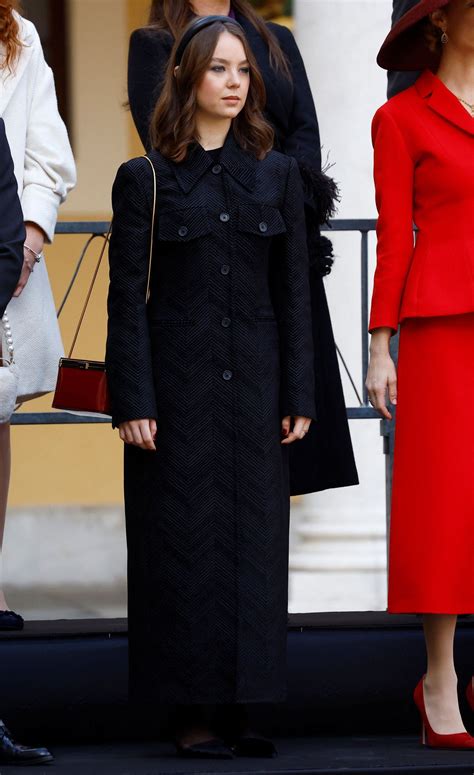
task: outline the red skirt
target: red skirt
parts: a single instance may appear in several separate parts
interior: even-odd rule
[[[399,344],[398,388],[390,543],[388,610],[392,613],[474,613],[474,313],[457,316],[409,319],[402,324]]]

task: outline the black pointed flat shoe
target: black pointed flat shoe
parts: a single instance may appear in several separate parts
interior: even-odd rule
[[[34,748],[21,745],[15,742],[8,728],[0,720],[0,765],[13,765],[22,766],[46,764],[54,760],[52,754],[45,748]]]
[[[233,751],[223,741],[218,738],[213,738],[202,742],[191,745],[186,745],[176,742],[176,749],[178,756],[185,758],[204,759],[234,759]]]
[[[22,617],[18,614],[13,611],[8,610],[0,611],[0,630],[7,631],[22,630],[24,626],[24,621]]]
[[[276,758],[278,753],[272,741],[252,731],[247,731],[235,740],[232,746],[232,750],[236,756],[240,757],[259,758]]]

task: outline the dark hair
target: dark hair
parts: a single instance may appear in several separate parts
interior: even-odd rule
[[[217,22],[202,30],[191,39],[184,52],[179,69],[175,75],[176,52],[181,39],[176,41],[168,66],[162,91],[151,120],[150,133],[152,144],[166,157],[178,162],[186,157],[189,147],[198,140],[196,129],[196,94],[198,85],[206,72],[211,61],[220,36],[224,32],[228,32],[236,37],[242,42],[250,68],[250,87],[245,105],[238,116],[231,122],[236,140],[241,147],[259,159],[264,158],[273,146],[274,134],[272,127],[264,118],[263,111],[266,100],[265,86],[254,56],[240,25],[230,19],[224,22]]]
[[[427,45],[431,52],[441,57],[443,46],[441,38],[442,34],[442,30],[432,22],[431,18],[429,16],[421,21],[424,37]]]
[[[149,18],[149,25],[159,29],[168,30],[175,39],[179,38],[184,30],[195,16],[192,10],[190,0],[152,0]],[[271,66],[291,80],[291,74],[286,57],[279,44],[278,40],[247,0],[232,0],[232,6],[235,11],[250,21],[264,41],[268,46]]]
[[[13,66],[20,54],[22,43],[20,39],[20,30],[18,22],[13,13],[14,10],[19,11],[19,2],[9,2],[4,0],[0,0],[0,41],[5,47],[5,55],[3,61],[0,62],[0,69],[7,69],[12,73]]]

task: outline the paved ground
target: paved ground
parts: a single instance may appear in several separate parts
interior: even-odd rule
[[[374,772],[386,775],[399,775],[404,772],[419,775],[432,772],[441,775],[473,774],[474,770],[474,753],[423,750],[415,738],[367,738],[309,738],[278,741],[279,758],[273,760],[237,759],[223,762],[191,761],[175,758],[172,745],[153,743],[84,746],[79,748],[57,747],[53,749],[56,759],[55,765],[34,769],[35,775],[147,775],[172,774],[179,775],[219,773],[249,775],[304,773],[308,775],[330,775],[334,773],[352,773],[356,775],[369,775]],[[19,771],[12,767],[1,767],[0,775]]]

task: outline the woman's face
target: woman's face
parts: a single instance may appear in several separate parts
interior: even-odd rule
[[[197,88],[197,103],[198,111],[207,116],[217,119],[234,119],[244,107],[248,94],[250,83],[250,71],[244,48],[241,41],[235,36],[226,31],[221,34],[207,71]]]
[[[452,0],[446,8],[432,14],[432,19],[433,23],[447,33],[450,44],[454,47],[461,51],[474,53],[474,0]]]

